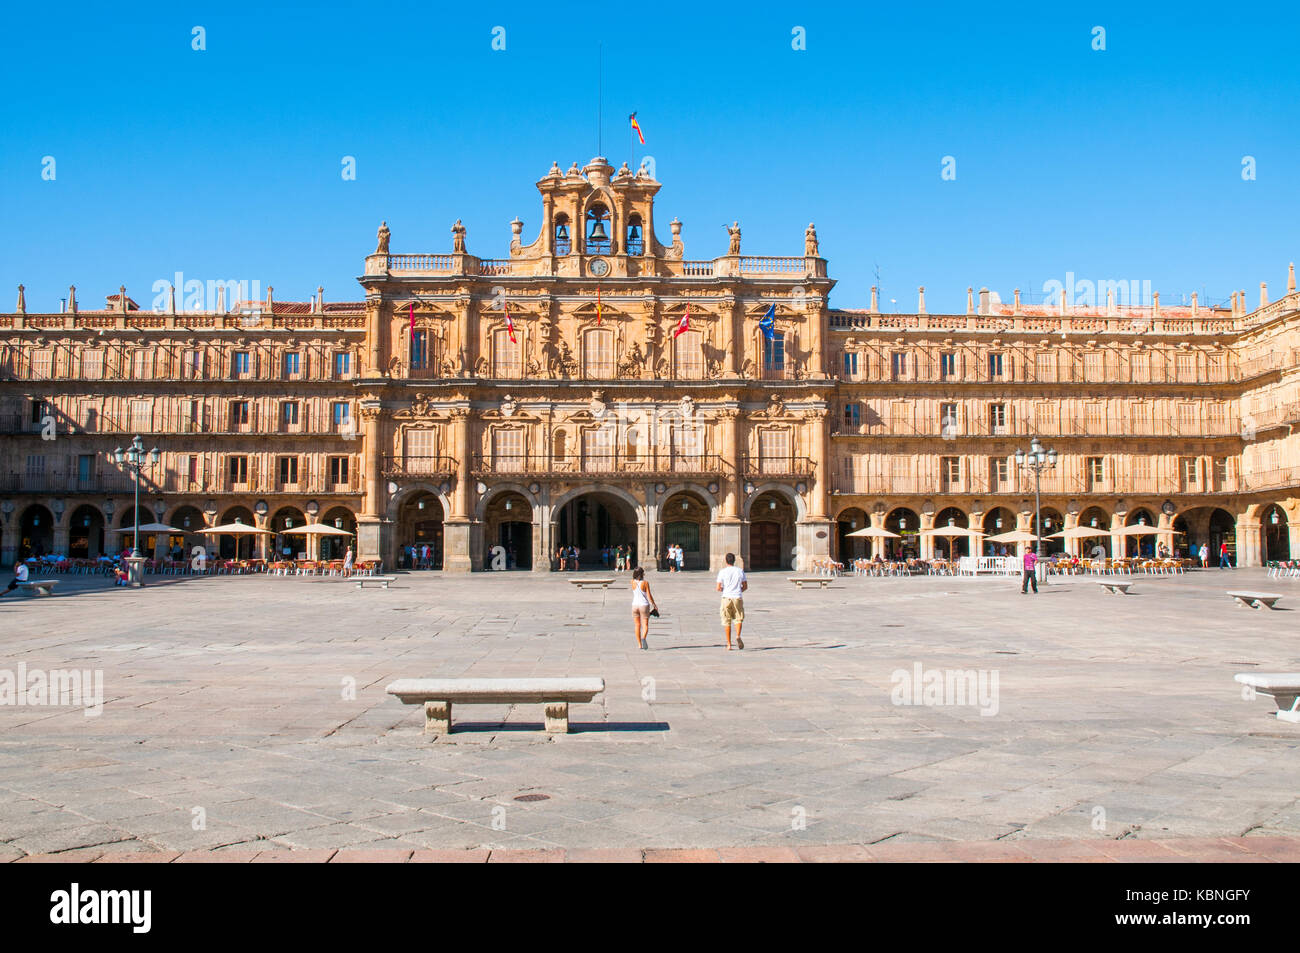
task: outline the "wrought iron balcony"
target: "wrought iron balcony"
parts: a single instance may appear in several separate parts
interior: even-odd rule
[[[450,477],[456,472],[457,462],[452,458],[444,456],[384,456],[382,463],[382,475],[389,479],[414,479],[435,477],[442,478]]]

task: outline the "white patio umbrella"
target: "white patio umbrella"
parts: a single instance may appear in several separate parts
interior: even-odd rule
[[[188,531],[182,529],[159,523],[140,524],[139,529],[140,533],[165,533],[179,535],[186,533]],[[132,525],[116,528],[116,532],[124,534],[133,532],[135,528]]]
[[[866,528],[845,534],[849,537],[888,538],[901,538],[900,534],[889,531],[879,527],[866,527]]]
[[[236,555],[238,555],[238,537],[242,535],[275,535],[270,531],[236,521],[218,526],[203,528],[199,532],[204,535],[231,535],[236,537]]]
[[[988,537],[983,541],[994,543],[1035,543],[1040,539],[1032,533],[1021,530],[1016,530]]]
[[[952,541],[956,538],[966,538],[972,540],[972,549],[974,542],[985,535],[982,531],[954,525],[947,525],[919,531],[920,536],[934,536],[947,538],[949,542],[948,552],[950,559],[952,554]]]

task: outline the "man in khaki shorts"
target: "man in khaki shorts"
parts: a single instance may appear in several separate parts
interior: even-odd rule
[[[722,594],[720,612],[721,621],[725,629],[727,651],[731,650],[732,625],[735,624],[736,644],[738,649],[743,650],[744,644],[741,635],[744,613],[742,594],[747,588],[747,582],[744,571],[735,567],[735,553],[726,553],[725,558],[726,566],[717,576],[716,590]]]

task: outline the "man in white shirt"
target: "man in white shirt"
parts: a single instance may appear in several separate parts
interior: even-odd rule
[[[1,595],[6,595],[11,591],[17,588],[19,584],[27,582],[29,577],[29,572],[26,564],[20,561],[14,565],[14,577],[8,586]]]
[[[737,648],[743,651],[744,645],[741,635],[743,620],[743,593],[747,588],[747,580],[744,572],[735,566],[735,553],[727,553],[725,557],[726,567],[717,575],[716,588],[721,594],[720,614],[726,637],[726,650],[731,651],[732,626],[735,626]]]

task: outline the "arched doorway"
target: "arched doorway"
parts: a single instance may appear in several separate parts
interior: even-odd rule
[[[1208,533],[1209,537],[1210,565],[1217,566],[1221,565],[1238,566],[1235,539],[1236,522],[1232,514],[1220,508],[1216,508],[1211,514]],[[1225,543],[1227,548],[1227,560],[1220,560],[1220,550]]]
[[[276,511],[268,522],[268,528],[277,535],[273,538],[274,555],[280,559],[295,559],[301,552],[302,558],[306,558],[307,548],[307,536],[297,533],[284,533],[289,529],[301,528],[308,522],[302,511],[295,507],[287,506]]]
[[[583,568],[601,567],[601,552],[604,547],[631,546],[634,566],[646,559],[646,554],[637,552],[638,521],[636,512],[628,502],[609,492],[593,491],[574,498],[560,507],[555,517],[552,535],[557,548],[577,548],[579,552],[579,565]]]
[[[17,557],[24,559],[31,556],[40,557],[50,553],[53,541],[53,530],[54,520],[50,511],[41,504],[32,504],[24,511],[20,524],[20,538]]]
[[[405,502],[399,511],[398,542],[398,565],[404,568],[416,570],[440,570],[443,566],[443,533],[444,510],[438,497],[431,492],[421,491]]]
[[[108,540],[108,545],[116,547],[113,551],[118,553],[138,548],[141,555],[146,558],[152,558],[157,540],[156,534],[145,531],[141,532],[138,547],[134,537],[134,527],[148,525],[156,521],[154,516],[142,506],[137,509],[129,507],[123,512],[119,520],[117,532],[114,539]]]
[[[1017,527],[1017,521],[1015,515],[1008,509],[1004,507],[996,507],[984,515],[981,526],[986,536],[993,536],[1014,531]],[[998,543],[984,543],[982,547],[985,555],[1015,555],[1018,548],[1016,544]]]
[[[1078,526],[1097,530],[1100,535],[1093,537],[1082,538],[1078,540],[1080,555],[1092,558],[1105,558],[1111,556],[1109,529],[1111,520],[1109,514],[1099,507],[1093,506],[1083,511],[1080,515]]]
[[[763,493],[754,500],[750,508],[749,545],[749,556],[745,567],[757,570],[769,570],[790,568],[794,563],[794,552],[797,514],[791,502],[781,494],[769,491]]]
[[[966,537],[946,537],[937,534],[934,539],[934,550],[936,558],[955,559],[971,554],[970,539]],[[934,526],[937,531],[947,527],[968,527],[969,523],[967,515],[957,507],[947,507],[936,514]]]
[[[492,497],[484,511],[484,560],[486,569],[492,569],[494,556],[492,550],[499,546],[504,550],[504,570],[522,569],[527,570],[532,568],[533,548],[533,508],[529,500],[522,494],[513,490],[503,490]]]
[[[356,554],[355,544],[356,524],[355,518],[347,507],[333,507],[325,513],[321,521],[325,526],[352,534],[348,536],[332,535],[324,535],[319,537],[320,560],[344,560],[348,547],[353,547],[354,559]]]
[[[224,559],[247,560],[253,558],[258,533],[241,533],[239,534],[223,534],[217,537],[217,558]],[[245,507],[239,506],[227,510],[218,521],[218,526],[237,522],[250,527],[256,527],[255,520],[251,511]]]
[[[1126,554],[1131,557],[1149,558],[1155,556],[1157,547],[1162,540],[1154,534],[1149,536],[1133,536],[1125,537],[1123,541]],[[1126,514],[1125,521],[1125,526],[1158,526],[1158,520],[1146,507],[1139,507]]]
[[[1065,552],[1064,540],[1051,538],[1052,534],[1062,531],[1064,527],[1064,520],[1060,511],[1050,507],[1042,507],[1039,512],[1039,517],[1041,521],[1042,551],[1045,555]],[[1031,513],[1030,533],[1034,531],[1033,518]]]
[[[866,512],[859,508],[847,508],[837,516],[837,560],[848,566],[853,560],[871,557],[870,539],[863,537],[851,537],[849,534],[868,527],[868,522]]]
[[[661,536],[663,546],[680,545],[683,551],[685,569],[705,569],[709,568],[711,511],[709,505],[697,494],[686,490],[674,494],[665,501],[659,512],[663,524]]]
[[[1279,506],[1274,504],[1265,511],[1262,518],[1262,526],[1263,560],[1264,564],[1275,561],[1291,560],[1289,527],[1286,512]]]
[[[210,538],[203,535],[201,531],[206,524],[202,513],[195,506],[185,505],[178,508],[167,521],[169,525],[181,530],[183,534],[170,536],[168,542],[170,555],[173,559],[189,561],[193,557],[195,547],[201,547],[206,551]]]
[[[69,550],[67,555],[72,558],[87,559],[97,558],[104,553],[104,535],[105,521],[100,511],[94,506],[83,504],[72,513],[69,523]]]
[[[893,510],[886,517],[884,529],[899,535],[899,539],[882,539],[882,550],[887,557],[904,559],[919,557],[919,543],[920,519],[918,514],[910,509],[901,507]]]

